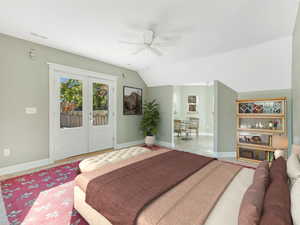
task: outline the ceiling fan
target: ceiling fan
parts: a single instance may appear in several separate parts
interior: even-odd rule
[[[160,56],[164,55],[163,54],[162,51],[157,48],[157,47],[162,45],[156,41],[160,38],[158,38],[153,30],[149,29],[150,30],[146,30],[143,34],[143,42],[141,43],[136,42],[120,41],[120,43],[130,45],[134,45],[139,46],[138,50],[132,53],[132,55],[136,55],[144,51],[146,51],[150,52],[155,55]]]

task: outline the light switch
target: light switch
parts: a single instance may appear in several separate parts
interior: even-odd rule
[[[26,115],[27,114],[36,114],[37,112],[37,108],[35,107],[29,107],[25,108]]]
[[[4,157],[9,157],[10,155],[10,149],[4,149],[3,152]]]

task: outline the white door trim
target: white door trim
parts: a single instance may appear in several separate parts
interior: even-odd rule
[[[64,72],[79,75],[86,77],[92,77],[110,81],[114,84],[112,85],[114,97],[113,96],[114,108],[113,116],[114,124],[114,148],[117,149],[117,111],[118,113],[117,106],[117,86],[118,76],[102,73],[86,70],[68,66],[52,63],[47,63],[49,66],[49,159],[54,161],[54,139],[55,125],[54,127],[55,121],[55,103],[56,99],[54,98],[55,94],[55,72]]]

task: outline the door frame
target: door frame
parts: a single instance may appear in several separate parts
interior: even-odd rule
[[[117,105],[117,86],[118,76],[86,70],[68,66],[52,63],[47,63],[49,67],[49,158],[52,163],[55,159],[54,155],[55,153],[54,147],[55,125],[54,127],[55,121],[55,106],[56,102],[55,95],[55,76],[56,72],[71,73],[69,74],[79,75],[83,77],[99,78],[100,79],[107,80],[113,83],[113,105],[114,109],[113,114],[113,123],[114,123],[113,127],[114,131],[113,132],[114,135],[113,146],[115,150],[117,147],[117,114],[118,110]]]

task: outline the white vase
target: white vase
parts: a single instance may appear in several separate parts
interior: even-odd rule
[[[148,146],[153,146],[155,142],[155,136],[146,136],[145,139],[145,144]]]

